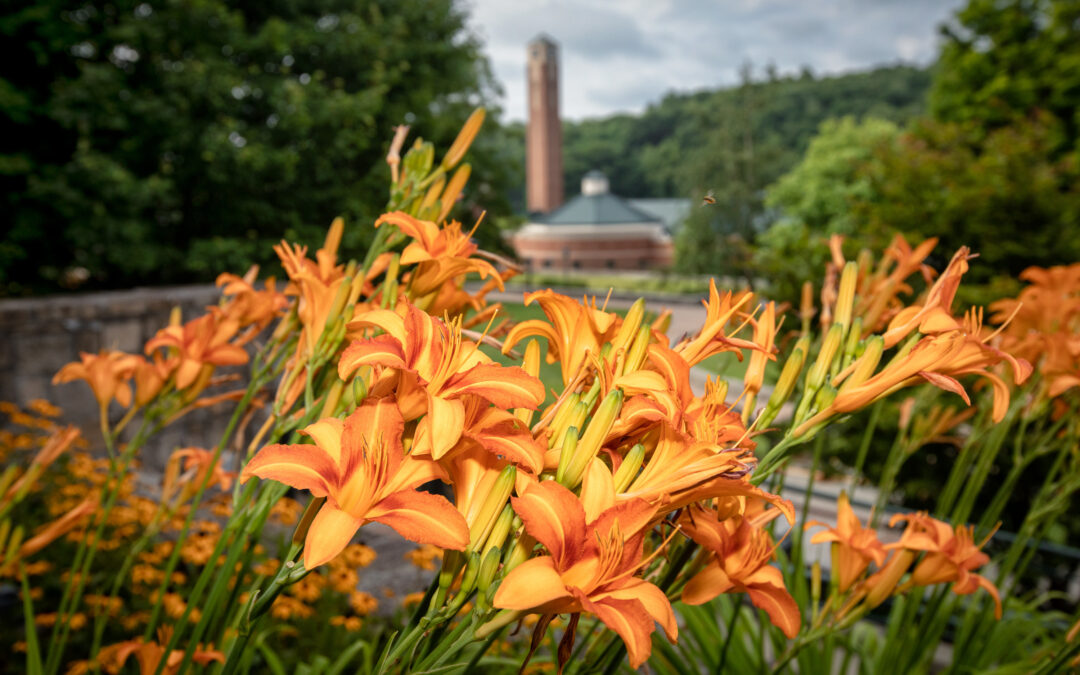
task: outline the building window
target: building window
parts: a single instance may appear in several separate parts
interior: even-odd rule
[[[550,268],[552,263],[551,259],[544,259],[543,261],[543,265],[541,265],[545,268]]]
[[[606,262],[606,267],[609,269],[614,269],[616,265],[616,261],[613,259],[607,259]]]

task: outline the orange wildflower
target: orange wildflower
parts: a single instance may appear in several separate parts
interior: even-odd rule
[[[226,317],[216,308],[212,308],[210,313],[189,321],[182,326],[169,326],[158,331],[157,335],[145,344],[145,352],[149,355],[159,348],[175,349],[179,362],[175,373],[177,390],[185,390],[202,377],[208,378],[213,366],[240,365],[248,362],[248,353],[241,347],[229,342],[240,328],[238,320]]]
[[[512,500],[513,507],[524,523],[525,531],[542,543],[550,554],[530,559],[515,567],[502,582],[494,597],[493,606],[505,609],[537,612],[543,614],[592,613],[625,641],[631,666],[636,669],[649,658],[654,622],[660,623],[671,642],[676,639],[678,630],[671,606],[663,592],[653,584],[632,575],[643,565],[642,544],[654,510],[645,500],[635,499],[594,512],[584,506],[592,500],[581,499],[553,480],[531,485],[523,495]]]
[[[713,354],[744,349],[758,349],[754,342],[728,337],[724,330],[745,304],[751,300],[753,294],[747,293],[734,294],[730,290],[721,296],[716,288],[715,280],[710,279],[709,299],[703,302],[707,313],[703,327],[695,337],[685,339],[672,347],[692,367]]]
[[[494,362],[480,351],[475,343],[462,339],[459,321],[449,325],[404,301],[399,303],[398,311],[376,310],[365,313],[353,325],[381,328],[386,334],[371,339],[356,341],[345,350],[339,361],[339,375],[345,380],[362,365],[382,366],[397,373],[396,396],[404,418],[409,421],[424,416],[417,427],[413,452],[426,453],[439,460],[457,444],[464,430],[466,411],[465,400],[469,397],[478,397],[502,409],[522,408],[535,409],[544,398],[543,384],[519,367],[504,367]]]
[[[167,654],[165,648],[171,637],[171,630],[164,627],[158,630],[158,642],[144,642],[140,639],[128,641],[108,646],[102,649],[97,658],[98,664],[108,672],[119,672],[129,657],[134,654],[139,666],[139,672],[143,675],[154,675],[164,660],[164,666],[160,672],[164,675],[174,675],[178,672],[184,656],[184,650],[174,650]],[[193,652],[192,659],[196,664],[204,666],[214,661],[225,663],[225,653],[200,646]]]
[[[613,338],[618,326],[618,315],[596,308],[596,299],[579,301],[548,289],[525,294],[523,303],[527,306],[537,301],[549,321],[536,319],[520,322],[510,330],[504,342],[503,354],[507,353],[522,339],[532,336],[543,337],[547,342],[546,362],[560,364],[564,384],[569,384],[585,364],[589,355],[598,356],[602,345]]]
[[[793,638],[801,627],[801,612],[786,588],[780,570],[767,564],[773,559],[775,545],[763,525],[781,512],[774,509],[757,514],[729,515],[720,508],[707,509],[695,503],[680,517],[679,521],[687,535],[712,554],[705,568],[689,580],[683,591],[682,601],[690,605],[703,604],[725,592],[747,593],[752,603],[766,612],[772,623],[781,629],[787,637]]]
[[[131,389],[127,382],[131,379],[138,361],[138,357],[115,350],[111,351],[102,351],[97,354],[80,352],[80,361],[70,363],[62,367],[52,379],[53,384],[64,383],[79,379],[86,380],[92,390],[101,410],[105,410],[113,398],[124,407],[130,406],[132,401]]]
[[[995,618],[1000,619],[1002,615],[1002,607],[998,591],[990,581],[972,571],[989,562],[989,556],[980,550],[986,541],[978,545],[974,543],[973,526],[959,525],[955,527],[922,513],[896,514],[890,519],[890,526],[895,526],[898,522],[907,521],[908,525],[899,541],[884,547],[926,553],[912,572],[909,584],[923,586],[952,582],[954,592],[960,595],[972,594],[981,587],[990,593],[995,603]]]
[[[837,500],[837,524],[835,528],[830,528],[818,521],[810,521],[806,523],[806,529],[817,526],[827,527],[827,530],[814,535],[811,540],[812,545],[832,541],[834,553],[835,572],[838,576],[838,590],[843,594],[866,571],[872,561],[879,567],[883,566],[887,554],[883,544],[879,541],[875,528],[862,527],[851,506],[847,494],[842,492]]]
[[[243,277],[227,273],[220,274],[216,281],[216,286],[223,286],[222,295],[233,297],[224,309],[225,315],[237,320],[241,327],[253,326],[257,330],[264,328],[284,311],[288,304],[288,300],[284,293],[277,291],[275,277],[268,277],[264,282],[264,290],[257,290],[254,285],[259,270],[258,266],[252,266]]]
[[[434,222],[417,219],[403,212],[398,211],[382,215],[375,223],[375,228],[390,223],[414,240],[402,251],[400,262],[403,265],[417,265],[411,274],[409,282],[410,295],[415,299],[437,291],[448,280],[475,271],[483,278],[492,277],[502,291],[502,280],[495,267],[486,261],[472,256],[479,248],[470,238],[475,230],[464,232],[460,223],[453,221],[440,227]]]
[[[304,548],[304,563],[309,570],[327,562],[342,552],[358,529],[369,521],[377,521],[387,525],[412,541],[463,550],[468,542],[468,529],[459,512],[444,498],[414,488],[444,475],[436,463],[404,454],[402,443],[404,422],[393,399],[367,400],[344,421],[329,417],[309,426],[303,431],[316,445],[271,445],[260,450],[243,470],[241,482],[253,476],[278,481],[328,499],[310,525]]]
[[[231,486],[231,482],[235,474],[224,469],[219,461],[215,461],[213,451],[193,447],[180,449],[174,452],[173,456],[184,461],[184,470],[190,473],[186,482],[190,482],[196,486],[202,483],[207,474],[211,475],[208,485],[215,484],[223,491],[227,491]]]
[[[335,303],[342,291],[341,286],[344,282],[344,268],[336,264],[338,247],[343,233],[344,222],[338,217],[330,227],[323,247],[316,252],[316,262],[306,258],[307,248],[284,241],[273,247],[291,281],[285,293],[299,295],[297,314],[303,328],[297,349],[304,356],[304,360],[314,352],[317,341],[322,334]]]

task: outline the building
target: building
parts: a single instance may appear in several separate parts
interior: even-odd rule
[[[583,177],[581,193],[559,208],[545,215],[538,215],[512,235],[511,242],[518,258],[529,271],[614,270],[647,270],[668,267],[673,263],[673,244],[670,231],[661,218],[635,206],[629,201],[611,193],[607,177],[599,171],[591,171]]]
[[[552,39],[544,35],[540,35],[527,45],[528,118],[526,136],[526,205],[529,213],[548,213],[561,205],[564,201],[562,151],[562,136],[559,106],[559,81],[558,46]]]

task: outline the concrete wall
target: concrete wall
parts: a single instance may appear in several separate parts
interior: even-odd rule
[[[180,306],[185,319],[194,318],[220,299],[219,289],[210,285],[195,286],[147,288],[39,298],[0,300],[0,399],[23,405],[33,398],[43,398],[64,409],[63,421],[80,425],[91,444],[100,445],[97,406],[88,386],[82,381],[56,385],[51,384],[52,377],[64,364],[77,360],[79,351],[96,352],[101,349],[117,349],[131,353],[141,353],[144,343],[167,324],[171,308]],[[195,411],[160,433],[143,456],[144,466],[162,465],[173,448],[186,446],[209,447],[217,441],[232,410],[228,403],[214,409]],[[114,403],[110,414],[115,422],[125,411]],[[234,371],[247,373],[242,366]]]

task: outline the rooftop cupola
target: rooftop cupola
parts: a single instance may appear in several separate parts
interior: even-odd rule
[[[587,196],[607,194],[609,191],[609,180],[603,172],[596,170],[592,170],[583,175],[581,186],[581,194]]]

